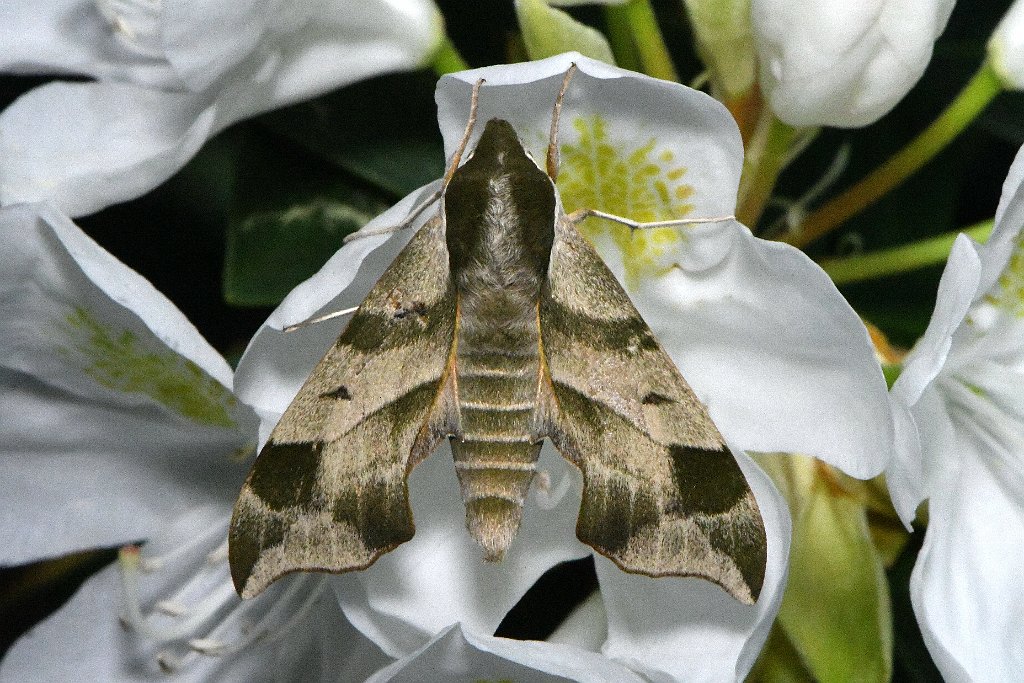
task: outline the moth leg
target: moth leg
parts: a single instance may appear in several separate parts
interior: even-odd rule
[[[451,163],[445,174],[441,189],[446,188],[459,165],[462,156],[468,143],[471,133],[476,121],[477,116],[479,95],[481,87],[485,83],[485,79],[481,78],[473,86],[471,97],[470,110],[465,130],[459,145],[453,155]]]
[[[559,168],[559,155],[557,138],[558,132],[558,124],[565,94],[568,88],[571,79],[577,69],[576,63],[572,63],[565,73],[564,77],[553,108],[546,162],[547,173],[553,182],[557,179]]]
[[[302,328],[354,313],[359,307],[350,307],[312,318],[284,327],[282,332],[289,333]]]
[[[443,190],[439,189],[433,193],[425,200],[413,209],[411,213],[402,221],[396,225],[368,230],[361,230],[345,236],[343,240],[343,245],[352,241],[372,236],[389,234],[403,230],[412,227],[415,221],[422,212],[437,201],[443,195]]]
[[[575,225],[590,217],[602,218],[628,226],[632,230],[638,230],[694,224],[722,222],[735,219],[735,215],[729,215],[714,217],[686,218],[662,220],[658,221],[643,222],[593,209],[580,209],[567,215],[566,220]]]

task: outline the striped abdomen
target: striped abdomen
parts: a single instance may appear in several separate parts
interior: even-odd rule
[[[471,535],[482,545],[489,560],[500,560],[512,541],[521,521],[523,505],[535,472],[541,444],[534,427],[539,373],[538,333],[535,315],[486,315],[507,308],[494,301],[478,302],[489,305],[462,310],[456,360],[460,423],[459,433],[452,437],[453,452],[467,512],[467,526]]]

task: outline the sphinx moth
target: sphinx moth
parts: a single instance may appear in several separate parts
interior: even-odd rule
[[[364,568],[414,535],[406,476],[446,438],[450,440],[466,508],[466,526],[488,560],[499,561],[515,538],[544,438],[582,472],[584,485],[576,535],[625,571],[654,576],[699,576],[716,583],[741,602],[753,603],[761,592],[766,562],[766,536],[756,501],[736,461],[708,414],[605,264],[576,227],[579,216],[564,213],[555,184],[557,115],[571,69],[556,100],[546,172],[528,155],[511,124],[499,119],[488,121],[469,159],[458,165],[473,123],[480,82],[473,90],[473,115],[441,188],[437,213],[423,225],[378,281],[285,411],[258,457],[236,503],[229,533],[230,570],[240,595],[252,597],[282,575],[301,570],[340,572]]]

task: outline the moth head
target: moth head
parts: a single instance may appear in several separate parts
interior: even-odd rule
[[[514,127],[508,121],[494,117],[486,123],[483,131],[469,159],[476,159],[478,163],[485,163],[489,162],[498,166],[513,165],[522,162],[523,157],[530,160],[533,165],[537,165],[534,159],[525,149]]]

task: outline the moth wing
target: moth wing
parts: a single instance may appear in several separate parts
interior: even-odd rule
[[[363,301],[341,336],[316,367],[282,417],[258,457],[236,503],[229,533],[229,557],[233,581],[243,598],[255,595],[280,576],[300,569],[339,572],[367,567],[382,554],[413,537],[414,528],[405,478],[412,467],[429,454],[450,429],[452,345],[455,325],[454,291],[448,276],[448,256],[441,219],[436,218],[418,231]]]
[[[547,283],[541,297],[539,313],[543,355],[546,364],[547,434],[559,451],[582,471],[585,486],[576,535],[626,571],[653,576],[697,576],[713,581],[743,603],[753,603],[761,592],[766,564],[766,538],[762,519],[749,485],[709,415],[592,246],[563,218],[557,224]]]

